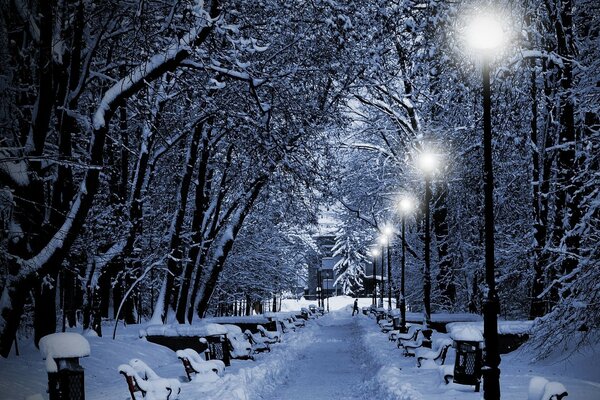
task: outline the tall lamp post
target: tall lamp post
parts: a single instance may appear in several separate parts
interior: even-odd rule
[[[384,281],[384,273],[385,261],[384,257],[385,249],[385,245],[388,239],[384,236],[380,236],[379,240],[381,247],[381,279],[380,300],[379,307],[383,307],[384,299],[384,290],[385,286]]]
[[[394,231],[391,225],[388,224],[384,227],[383,232],[384,236],[387,255],[387,283],[388,305],[388,309],[391,310],[392,306],[392,272],[390,244]]]
[[[330,290],[329,284],[330,286],[330,280],[328,279],[326,279],[326,283],[327,295],[327,312],[329,312],[329,301],[330,293],[329,288]]]
[[[317,297],[318,305],[320,308],[320,301],[321,291],[321,287],[319,286],[316,287]]]
[[[500,400],[500,360],[497,327],[497,315],[499,311],[499,300],[497,295],[495,281],[493,191],[492,139],[491,122],[491,96],[490,73],[490,60],[494,51],[500,47],[503,41],[503,29],[497,20],[488,16],[482,16],[473,20],[468,29],[468,41],[471,47],[482,55],[483,109],[484,194],[485,253],[486,278],[487,292],[483,307],[484,317],[484,336],[486,349],[483,369],[484,387],[484,400]]]
[[[430,223],[431,182],[432,176],[438,165],[438,161],[435,155],[427,152],[422,152],[418,160],[419,166],[425,177],[425,197],[424,201],[425,209],[425,230],[424,253],[424,272],[423,287],[424,297],[425,323],[428,328],[431,324],[431,273],[430,246],[431,242]]]
[[[406,312],[405,289],[405,273],[406,251],[405,229],[406,221],[406,216],[414,209],[414,203],[410,198],[406,197],[400,201],[400,210],[402,214],[401,229],[402,250],[401,259],[401,272],[400,295],[401,328],[400,328],[401,332],[406,332]]]
[[[379,250],[378,248],[374,248],[370,251],[373,257],[373,297],[372,302],[373,306],[377,306],[377,280],[376,276],[377,268],[377,259],[379,255]]]
[[[320,269],[317,272],[317,278],[318,282],[317,287],[317,295],[318,307],[321,307],[322,305],[322,277],[321,275],[322,273]]]

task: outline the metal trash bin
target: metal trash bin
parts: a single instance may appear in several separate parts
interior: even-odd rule
[[[207,360],[217,359],[223,361],[226,366],[230,366],[230,353],[227,340],[226,335],[214,335],[210,336],[207,336],[201,339],[206,339],[207,350],[206,355]]]
[[[84,369],[79,365],[78,358],[56,358],[55,361],[59,368],[58,372],[48,372],[48,388],[49,400],[85,400],[84,379]]]
[[[455,383],[469,385],[475,385],[475,391],[479,393],[481,381],[481,370],[483,361],[482,354],[482,342],[474,341],[468,341],[454,340],[454,346],[456,349],[456,355],[453,380]]]
[[[81,335],[73,332],[68,332],[64,333],[56,333],[47,335],[40,339],[39,344],[40,351],[46,361],[45,363],[48,376],[48,388],[49,400],[85,400],[84,370],[79,363],[79,358],[89,356],[90,352],[89,342]]]

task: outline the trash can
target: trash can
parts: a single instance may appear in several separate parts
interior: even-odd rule
[[[48,372],[48,386],[49,400],[85,400],[84,379],[84,369],[79,365],[78,358],[56,358],[55,361],[59,367],[58,372]]]
[[[76,333],[68,332],[70,333],[57,333],[48,335],[42,338],[39,343],[40,349],[46,362],[46,367],[48,375],[48,388],[49,400],[85,400],[84,371],[79,362],[79,358],[88,356],[90,353],[90,346],[86,339],[82,336]]]
[[[207,360],[214,360],[214,359],[223,361],[226,366],[230,366],[230,354],[227,340],[226,335],[212,335],[199,339],[202,341],[203,338],[206,342],[208,352],[207,350],[206,354]]]
[[[479,393],[481,380],[482,356],[482,342],[476,341],[470,341],[454,340],[454,346],[456,349],[456,356],[454,368],[454,374],[453,379],[454,383],[469,385],[475,385],[475,391]]]
[[[362,307],[362,311],[363,315],[368,315],[369,313],[369,308],[367,307]]]

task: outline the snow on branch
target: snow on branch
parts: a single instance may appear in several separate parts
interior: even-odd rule
[[[161,53],[155,55],[135,68],[124,78],[111,87],[104,95],[93,117],[93,133],[90,142],[91,165],[102,165],[103,150],[108,122],[120,100],[124,99],[138,91],[148,83],[160,77],[165,73],[176,69],[190,54],[193,48],[201,44],[207,37],[219,16],[218,0],[211,2],[210,16],[202,9],[203,1],[199,0],[193,12],[197,17],[196,26],[192,27],[188,33],[169,46]],[[77,234],[78,227],[82,224],[91,206],[93,198],[97,189],[99,173],[98,169],[88,169],[70,209],[63,224],[39,253],[27,260],[19,260],[22,267],[18,275],[11,279],[17,280],[37,271],[48,263],[65,245],[70,246],[70,242]]]
[[[172,44],[164,51],[153,56],[148,60],[137,67],[126,76],[113,85],[105,94],[93,118],[93,126],[95,130],[103,129],[106,124],[106,114],[117,104],[120,99],[125,98],[135,92],[148,81],[152,81],[166,72],[173,70],[183,62],[191,53],[193,48],[202,42],[212,27],[217,18],[212,19],[201,9],[203,1],[199,1],[196,7],[197,22],[197,26],[193,27],[186,35]]]

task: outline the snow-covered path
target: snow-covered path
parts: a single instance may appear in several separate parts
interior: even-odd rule
[[[321,327],[312,343],[290,367],[290,373],[286,382],[272,394],[271,398],[292,400],[299,399],[363,399],[368,397],[365,392],[372,386],[368,384],[374,374],[367,366],[369,365],[367,354],[362,344],[362,330],[352,317],[332,313],[316,321]]]

